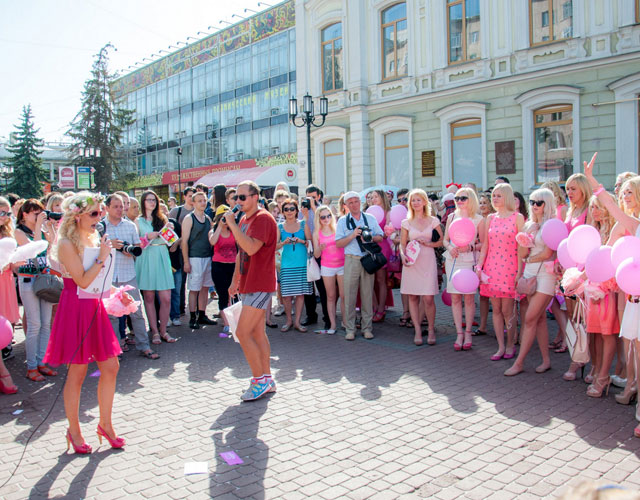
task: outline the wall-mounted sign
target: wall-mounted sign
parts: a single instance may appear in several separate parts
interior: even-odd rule
[[[75,189],[75,167],[71,166],[59,166],[59,177],[58,186],[62,189]]]
[[[495,142],[495,151],[496,175],[514,174],[516,172],[515,161],[515,141],[509,141]]]
[[[436,175],[435,162],[435,150],[429,150],[427,151],[422,151],[421,156],[421,163],[422,177],[432,177]]]

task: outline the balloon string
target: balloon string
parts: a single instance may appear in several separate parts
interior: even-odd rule
[[[455,269],[456,262],[457,258],[454,258],[454,259],[448,280],[450,282]]]

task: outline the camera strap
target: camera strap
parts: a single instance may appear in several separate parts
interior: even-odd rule
[[[351,215],[352,214],[348,214],[346,222],[347,226],[347,229],[354,230],[357,228],[355,221]],[[364,245],[360,236],[356,237],[357,242],[361,251],[366,254],[371,254],[372,252],[367,249]],[[366,214],[363,212],[361,212],[362,217],[364,218],[364,222],[366,226],[368,226],[368,222],[366,218]]]

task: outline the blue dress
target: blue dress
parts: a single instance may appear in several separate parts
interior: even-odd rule
[[[168,248],[162,239],[158,237],[150,241],[149,245],[143,250],[141,256],[136,258],[135,265],[136,274],[139,290],[169,290],[174,288],[174,282]],[[139,229],[139,233],[141,237],[149,233],[154,231],[152,223],[141,217],[137,219]]]
[[[308,295],[313,293],[313,283],[307,281],[307,249],[305,245],[301,243],[297,243],[293,245],[289,244],[282,246],[281,268],[279,277],[282,296],[287,296]],[[294,233],[287,232],[284,228],[284,224],[280,223],[278,227],[280,231],[281,241],[283,241],[290,237],[296,237],[304,241],[305,237],[304,230],[305,222],[301,221],[299,230]]]

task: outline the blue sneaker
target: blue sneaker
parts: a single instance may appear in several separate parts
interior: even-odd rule
[[[277,389],[276,388],[276,384],[274,380],[273,379],[269,379],[269,388],[267,392],[268,393],[275,393]]]
[[[249,388],[247,390],[240,398],[244,401],[253,401],[258,399],[268,392],[271,386],[268,382],[264,383],[259,383],[254,379],[252,378]]]

